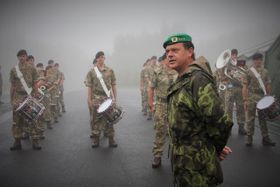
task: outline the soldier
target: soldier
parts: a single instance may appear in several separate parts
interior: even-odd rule
[[[13,122],[12,131],[15,141],[13,145],[10,149],[11,151],[20,150],[22,149],[21,142],[21,137],[25,126],[28,126],[29,132],[32,139],[32,146],[34,150],[39,150],[42,148],[39,144],[39,134],[38,136],[39,131],[38,127],[34,122],[31,124],[27,124],[23,118],[23,117],[19,115],[16,111],[18,107],[28,96],[28,89],[36,88],[36,82],[39,76],[35,68],[27,63],[27,52],[24,50],[20,50],[17,55],[19,62],[17,66],[11,69],[10,74],[11,89],[10,90],[11,102],[13,110]],[[23,76],[21,78],[20,71]],[[22,84],[22,82],[27,84]]]
[[[65,107],[64,99],[63,95],[64,91],[64,84],[63,86],[65,79],[65,75],[64,77],[63,71],[62,73],[59,69],[59,64],[57,63],[55,63],[54,67],[56,68],[59,73],[61,78],[60,77],[60,81],[58,87],[59,92],[58,105],[57,103],[58,109],[57,109],[58,111],[60,116],[61,116],[60,107],[61,105],[61,109],[64,114],[66,112]]]
[[[152,151],[154,156],[152,166],[154,168],[158,168],[161,164],[161,158],[163,151],[166,135],[168,131],[167,112],[167,95],[168,89],[175,81],[177,77],[177,72],[167,66],[168,61],[167,61],[165,53],[159,60],[160,64],[158,67],[156,67],[152,76],[148,91],[149,105],[154,115],[155,131],[156,129],[155,135],[154,146]],[[156,104],[154,104],[154,95],[156,99]]]
[[[226,80],[227,83],[225,95],[225,110],[228,114],[232,121],[234,102],[236,106],[236,112],[237,122],[239,126],[238,133],[241,135],[246,135],[246,132],[244,127],[245,123],[245,115],[243,102],[242,93],[242,80],[235,78],[234,72],[235,73],[236,73],[245,74],[245,71],[237,67],[237,64],[233,64],[233,62],[237,62],[237,57],[238,53],[237,49],[232,49],[231,52],[231,61],[225,66],[227,75],[226,77],[227,81]]]
[[[48,86],[46,80],[46,70],[44,69],[44,65],[42,63],[38,63],[36,66],[37,71],[40,77],[43,82],[43,84],[42,85],[44,90],[41,91],[44,93],[44,97],[42,101],[42,103],[45,107],[45,110],[43,114],[43,121],[46,122],[47,127],[48,129],[52,129],[51,118],[51,113],[50,104],[51,100],[50,99],[50,95],[48,91]]]
[[[271,81],[268,75],[268,71],[263,67],[263,55],[259,53],[255,53],[252,57],[253,61],[253,66],[248,70],[248,74],[243,80],[243,87],[242,91],[244,103],[244,107],[247,115],[246,114],[247,137],[246,146],[252,146],[254,130],[255,123],[256,105],[257,103],[265,94],[270,95],[272,94]],[[258,114],[259,124],[262,136],[263,137],[262,142],[264,146],[274,146],[277,144],[269,138],[267,126],[264,114],[257,110]],[[256,78],[260,76],[260,79]],[[265,87],[260,86],[261,84]]]
[[[50,96],[50,100],[51,116],[52,120],[56,123],[58,123],[58,112],[57,108],[58,98],[59,93],[58,90],[58,85],[60,81],[60,75],[58,71],[54,68],[54,62],[53,60],[49,60],[48,63],[47,71],[46,75],[46,79],[47,83],[49,86],[48,91],[49,89]]]
[[[147,92],[148,80],[147,66],[148,66],[150,59],[147,59],[145,63],[143,65],[143,69],[141,70],[140,77],[140,89],[141,93],[142,109],[143,115],[145,116],[147,115],[148,107],[148,102],[147,100],[148,96]]]
[[[1,64],[0,66],[0,104],[3,104],[2,99],[1,101],[2,96],[2,92],[3,82],[1,70]]]
[[[146,73],[145,77],[147,78],[147,88],[148,89],[148,85],[150,84],[153,74],[154,70],[157,66],[157,58],[156,56],[152,56],[150,60],[148,67],[147,65]],[[149,106],[147,106],[147,116],[148,114],[147,120],[151,120],[152,118],[152,111],[151,111]],[[148,94],[148,90],[147,91]],[[147,96],[148,98],[148,95]],[[148,102],[147,103],[148,105]]]
[[[27,57],[27,63],[34,67],[35,67],[35,60],[34,56],[30,55]]]
[[[174,186],[214,186],[222,183],[222,172],[219,159],[222,160],[231,152],[230,148],[225,146],[230,135],[230,132],[233,124],[229,117],[224,111],[222,107],[221,100],[217,93],[214,81],[209,64],[204,57],[200,57],[195,62],[194,47],[191,37],[186,34],[176,34],[167,38],[163,45],[166,51],[169,67],[177,71],[178,75],[177,81],[170,87],[168,97],[168,111],[169,133],[171,137],[171,157],[172,169],[174,177]]]
[[[96,61],[96,66],[98,70],[93,69],[89,71],[87,75],[88,95],[88,104],[92,109],[92,129],[93,141],[92,148],[95,148],[99,146],[99,140],[102,128],[106,125],[108,136],[109,142],[109,146],[112,147],[116,147],[118,146],[114,139],[114,133],[115,133],[113,125],[109,124],[107,124],[105,120],[101,115],[97,113],[98,106],[108,98],[108,96],[105,91],[97,75],[96,71],[99,71],[102,75],[103,80],[108,90],[113,90],[110,93],[114,103],[116,103],[117,94],[116,89],[116,80],[114,72],[111,68],[107,67],[104,62],[105,60],[104,52],[101,51],[97,53],[95,57]]]

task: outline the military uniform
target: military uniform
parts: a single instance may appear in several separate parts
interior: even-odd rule
[[[154,117],[155,129],[156,131],[154,143],[153,152],[154,157],[161,157],[162,155],[165,141],[168,128],[167,115],[167,94],[168,89],[175,81],[177,77],[177,72],[169,68],[162,64],[157,67],[156,67],[152,76],[151,77],[150,87],[156,90],[155,91],[156,100]]]
[[[243,101],[242,92],[242,80],[232,79],[231,79],[227,77],[227,82],[225,94],[225,110],[228,114],[232,121],[233,113],[234,102],[236,106],[236,111],[237,123],[239,126],[239,134],[241,134],[245,135],[246,133],[244,129],[245,123],[245,114]],[[233,65],[230,63],[227,64],[227,69],[229,72],[230,74],[230,71],[237,71],[235,70],[242,71],[238,67]]]
[[[114,126],[106,123],[105,119],[101,115],[97,113],[97,110],[100,104],[101,104],[108,98],[98,78],[93,68],[92,70],[88,72],[87,77],[87,81],[86,81],[88,88],[89,86],[92,90],[92,98],[93,106],[91,110],[92,114],[91,113],[92,123],[92,133],[94,140],[95,141],[99,142],[99,138],[101,133],[102,128],[106,128],[107,135],[109,138],[109,143],[110,145],[110,141],[113,145],[115,131],[114,130]],[[116,80],[115,76],[114,71],[105,65],[104,66],[103,68],[99,68],[100,73],[101,73],[108,90],[111,90],[112,86],[116,84]]]
[[[52,121],[57,122],[58,122],[58,112],[57,108],[58,100],[59,95],[58,84],[61,78],[61,77],[58,70],[57,70],[53,67],[47,70],[47,72],[46,81],[47,79],[47,84],[51,86],[49,86],[50,99],[50,103],[51,115]]]
[[[254,134],[255,119],[256,113],[256,106],[258,101],[264,97],[264,93],[259,84],[258,80],[255,76],[253,72],[250,70],[248,70],[248,75],[244,78],[243,83],[244,84],[248,86],[248,108],[246,112],[247,116],[246,117],[246,127],[248,138],[247,144],[250,145],[252,144],[252,137]],[[273,143],[271,144],[276,145],[270,139],[268,134],[268,130],[264,114],[260,112],[257,109],[259,124],[260,128],[264,143],[264,144],[268,142]],[[268,71],[264,68],[255,68],[258,73],[260,74],[261,78],[263,81],[264,85],[271,84],[271,81],[268,75]]]
[[[148,93],[149,77],[149,65],[148,65],[144,67],[143,72],[144,83],[143,84],[143,94],[144,110],[144,115],[148,115],[148,118],[151,118],[152,115],[148,104]]]
[[[28,95],[23,86],[16,72],[16,68],[15,67],[11,69],[10,73],[11,91],[12,89],[11,96],[11,101],[13,109],[13,119],[12,132],[13,136],[15,139],[15,143],[13,147],[11,147],[11,150],[21,149],[21,147],[20,140],[24,131],[28,131],[27,132],[31,137],[33,141],[33,145],[37,144],[36,145],[35,148],[37,147],[40,131],[40,129],[37,123],[28,124],[24,119],[22,116],[21,116],[16,112],[15,111],[20,105],[28,96]],[[35,68],[25,62],[26,63],[19,63],[18,65],[21,72],[26,83],[29,88],[32,88],[35,83],[38,79],[39,77],[37,72]]]
[[[64,114],[65,110],[64,95],[63,96],[64,91],[64,87],[63,83],[65,79],[65,78],[64,74],[60,71],[59,72],[61,80],[58,86],[59,93],[58,96],[59,94],[58,101],[58,109],[57,109],[60,115],[60,109]],[[61,109],[60,107],[61,105]]]
[[[148,90],[148,87],[151,82],[152,78],[154,74],[154,72],[157,66],[156,64],[151,64],[153,65],[148,65],[146,70],[146,74],[145,75],[147,79],[147,86],[146,90]],[[148,118],[147,118],[148,120],[152,119],[152,114],[153,116],[151,109],[150,111],[150,107],[148,105],[148,95],[147,96],[147,112]],[[147,93],[148,94],[148,91]]]
[[[0,104],[2,104],[2,99],[1,101],[2,97],[2,88],[3,90],[2,86],[3,88],[3,83],[1,69],[1,65],[0,68]]]
[[[172,153],[171,160],[175,186],[214,186],[220,184],[222,181],[222,172],[218,156],[222,151],[229,137],[231,129],[233,124],[228,115],[224,112],[221,101],[217,93],[214,80],[211,74],[209,66],[201,65],[206,64],[207,60],[201,57],[196,61],[191,64],[188,71],[178,78],[175,84],[170,88],[168,96],[168,110],[169,132],[171,137]]]
[[[148,89],[144,87],[145,83],[145,65],[141,71],[140,76],[140,81],[142,85],[139,86],[143,86],[141,88],[141,99],[142,111],[145,116],[147,113],[147,96],[145,96],[145,89]]]

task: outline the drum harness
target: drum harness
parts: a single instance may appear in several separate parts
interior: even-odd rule
[[[264,95],[268,95],[267,94],[262,78],[261,80],[261,76],[254,67],[251,67],[250,69],[253,73],[257,79],[262,90],[263,90],[264,94]]]
[[[20,70],[18,65],[15,66],[15,67],[17,75],[20,80],[21,84],[23,85],[24,89],[28,95],[29,97],[31,94],[32,89],[28,87],[26,82]]]
[[[98,79],[99,79],[100,82],[102,87],[108,98],[110,98],[110,92],[107,87],[103,79],[102,75],[99,70],[97,66],[93,66],[95,67],[93,68],[96,74]]]

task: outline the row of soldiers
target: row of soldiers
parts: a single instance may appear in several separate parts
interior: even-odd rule
[[[176,34],[167,38],[163,45],[166,52],[158,61],[153,57],[144,63],[140,76],[140,88],[142,100],[142,112],[144,116],[148,115],[148,121],[153,115],[155,131],[152,168],[157,168],[161,166],[161,159],[166,138],[167,133],[169,131],[171,151],[171,161],[174,178],[174,186],[215,186],[222,183],[223,179],[220,161],[224,160],[232,151],[226,144],[231,132],[233,117],[233,109],[236,105],[237,124],[239,125],[238,134],[247,136],[246,143],[247,146],[252,146],[255,122],[256,111],[257,111],[261,132],[263,137],[262,142],[264,146],[275,146],[275,142],[270,139],[264,114],[259,111],[256,107],[257,103],[265,94],[271,95],[271,81],[269,78],[267,70],[263,68],[263,55],[259,53],[253,54],[253,66],[259,74],[265,85],[266,92],[263,93],[257,79],[253,74],[246,66],[244,61],[238,64],[231,62],[237,62],[238,51],[235,49],[231,50],[230,61],[223,68],[218,69],[213,75],[208,60],[203,57],[195,58],[194,50],[194,46],[189,35],[185,34]],[[238,72],[240,74],[235,77]]]
[[[48,61],[48,65],[44,70],[44,66],[41,62],[35,65],[35,60],[33,56],[27,54],[26,50],[21,50],[16,54],[19,61],[17,65],[11,69],[10,73],[11,91],[10,89],[11,103],[13,110],[13,120],[12,131],[15,141],[13,145],[10,149],[12,151],[22,149],[21,143],[21,139],[26,139],[31,137],[33,149],[38,150],[42,149],[39,143],[39,139],[44,139],[45,124],[48,129],[52,129],[52,123],[58,123],[58,117],[61,116],[61,112],[65,113],[65,105],[63,99],[63,92],[64,74],[59,69],[59,64],[51,60]],[[21,107],[30,96],[40,102],[44,106],[44,111],[37,121],[28,121],[25,116],[21,115],[17,110],[28,110]],[[32,106],[25,107],[32,110]],[[28,93],[29,88],[32,92]],[[31,111],[24,111],[28,113]],[[30,115],[34,115],[32,112]]]
[[[252,147],[255,122],[256,110],[258,116],[261,133],[263,138],[262,141],[263,145],[270,146],[275,146],[276,143],[271,140],[269,136],[266,121],[266,116],[256,108],[257,103],[266,95],[272,95],[271,81],[269,77],[268,72],[264,67],[263,55],[260,53],[255,53],[252,57],[253,63],[252,67],[258,72],[263,83],[265,88],[264,92],[261,87],[258,79],[251,70],[251,69],[246,66],[246,59],[237,59],[238,55],[238,49],[232,49],[230,53],[230,59],[228,63],[223,67],[216,70],[214,74],[215,77],[220,98],[223,100],[224,109],[231,119],[232,121],[233,115],[233,110],[235,105],[236,111],[237,124],[239,125],[238,132],[241,135],[245,135],[247,136],[245,145]]]
[[[168,133],[167,106],[167,99],[168,89],[176,80],[178,75],[176,71],[171,69],[168,65],[168,61],[164,53],[159,59],[155,55],[149,59],[144,63],[143,68],[140,75],[140,87],[142,99],[142,112],[144,116],[148,116],[148,120],[152,119],[153,116],[155,134],[154,143],[152,151],[154,159],[153,157],[152,167],[157,168],[161,166],[161,159],[163,152],[164,147]]]

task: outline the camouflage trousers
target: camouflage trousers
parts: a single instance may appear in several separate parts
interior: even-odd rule
[[[98,114],[97,111],[98,107],[97,106],[93,106],[91,110],[91,127],[92,135],[95,136],[100,137],[101,132],[103,129],[105,133],[106,132],[108,137],[114,137],[115,132],[114,127],[113,125],[108,124],[105,120],[102,115]]]
[[[248,110],[246,112],[246,127],[247,135],[250,136],[254,135],[255,120],[256,114],[256,107],[257,103],[249,100],[248,106]],[[259,126],[260,126],[261,133],[263,137],[267,137],[268,135],[268,130],[264,114],[257,111],[258,113]]]
[[[51,120],[51,113],[50,100],[50,96],[49,94],[43,99],[42,103],[45,107],[45,110],[43,114],[43,118],[45,122],[50,122]]]
[[[148,95],[147,88],[145,88],[143,94],[142,99],[143,107],[144,111],[143,112],[147,114],[147,115],[151,117],[152,115],[152,113],[149,106],[148,101]]]
[[[14,138],[17,139],[21,138],[23,133],[24,132],[30,135],[33,140],[35,140],[39,139],[40,135],[42,132],[42,130],[38,122],[36,123],[29,124],[24,120],[22,116],[13,111],[13,118],[12,133]]]
[[[227,89],[225,93],[225,110],[226,112],[229,116],[232,121],[233,119],[233,110],[234,102],[236,105],[236,112],[237,122],[239,126],[239,127],[244,128],[245,120],[245,114],[243,101],[242,94],[242,89],[240,88],[236,88],[232,89]]]
[[[63,91],[60,91],[59,96],[57,100],[58,100],[57,105],[57,110],[60,114],[61,108],[61,107],[64,108],[65,106],[63,94]]]
[[[155,126],[155,136],[153,149],[152,151],[154,156],[157,157],[161,157],[163,153],[165,143],[168,130],[167,108],[167,103],[161,102],[157,102],[155,106],[154,120]]]
[[[56,89],[54,89],[50,91],[50,105],[51,119],[52,121],[57,119],[58,117],[57,102],[58,104],[58,97],[57,93],[58,94]]]
[[[23,132],[25,132],[30,135],[33,140],[39,139],[40,129],[38,125],[39,124],[34,122],[31,124],[27,123],[21,115],[20,116],[18,112],[15,112],[16,108],[27,98],[27,95],[15,95],[15,97],[12,102],[13,108],[12,119],[13,117],[12,131],[13,137],[16,139],[18,139],[22,137]]]
[[[146,99],[144,93],[144,91],[141,91],[141,100],[142,112],[147,112],[146,103],[148,101],[144,100]]]
[[[88,106],[90,118],[90,123],[91,135],[93,135],[93,112],[92,107]],[[104,134],[108,134],[108,128],[106,124],[107,123],[102,123],[102,128],[100,129],[102,129]]]

